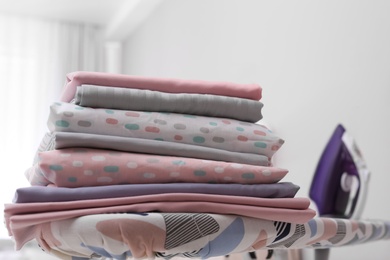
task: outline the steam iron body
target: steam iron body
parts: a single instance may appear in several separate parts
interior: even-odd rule
[[[360,219],[367,195],[367,188],[370,174],[360,151],[353,138],[348,134],[343,126],[339,124],[334,131],[325,148],[321,156],[316,169],[310,189],[309,197],[315,202],[320,216],[327,216],[345,218]]]

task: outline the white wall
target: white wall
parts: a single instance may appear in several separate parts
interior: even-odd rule
[[[301,185],[300,196],[307,196],[310,183],[318,160],[324,146],[337,124],[342,123],[357,141],[372,172],[368,201],[363,218],[378,218],[390,220],[390,208],[387,201],[389,197],[388,189],[389,173],[387,166],[390,144],[390,36],[390,2],[383,0],[345,1],[320,1],[198,0],[166,0],[150,18],[128,38],[124,46],[124,73],[131,74],[209,80],[222,80],[246,83],[257,82],[263,87],[264,119],[273,130],[287,142],[275,156],[277,166],[289,169],[289,176],[285,179]],[[360,246],[333,249],[330,259],[387,259],[389,242],[377,242]]]

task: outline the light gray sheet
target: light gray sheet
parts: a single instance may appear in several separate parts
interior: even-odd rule
[[[89,85],[82,85],[77,88],[75,99],[77,105],[88,107],[117,109],[156,112],[170,112],[184,114],[209,116],[235,119],[254,123],[262,119],[261,111],[264,104],[258,101],[240,98],[205,94],[193,94],[181,93],[175,94],[156,91],[124,88]]]
[[[130,152],[165,155],[204,159],[210,160],[231,162],[254,165],[261,166],[267,166],[271,165],[267,156],[255,154],[235,152],[207,147],[178,143],[163,141],[134,138],[114,136],[81,133],[63,132],[56,132],[53,136],[55,139],[55,149],[59,149],[75,147],[83,147],[105,149],[110,149]]]

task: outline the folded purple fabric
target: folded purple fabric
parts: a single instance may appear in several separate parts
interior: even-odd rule
[[[289,182],[283,183],[249,185],[235,184],[215,184],[193,183],[178,183],[156,184],[143,184],[117,185],[90,187],[75,188],[45,187],[40,186],[20,188],[16,190],[14,201],[16,203],[49,202],[54,202],[80,200],[98,199],[103,198],[112,198],[168,193],[194,193],[213,194],[241,196],[268,198],[293,198],[299,189],[299,186]]]

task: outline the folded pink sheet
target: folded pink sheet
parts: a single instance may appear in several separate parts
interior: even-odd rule
[[[108,86],[128,88],[153,90],[170,93],[187,93],[208,94],[244,98],[254,100],[260,100],[262,95],[262,88],[256,84],[239,84],[227,82],[212,82],[208,81],[192,80],[165,78],[155,78],[117,74],[94,72],[78,71],[67,74],[67,83],[61,97],[60,101],[68,102],[72,100],[75,96],[77,86],[81,86],[83,84],[90,84],[104,86]]]
[[[310,204],[310,200],[306,198],[283,198],[277,199],[255,198],[237,196],[198,194],[171,193],[167,194],[149,195],[130,197],[64,202],[6,204],[4,212],[6,225],[10,235],[14,237],[16,243],[16,247],[20,249],[25,243],[34,238],[36,230],[36,225],[53,221],[66,219],[93,214],[107,213],[142,212],[154,212],[154,211],[175,213],[184,212],[230,214],[277,221],[284,221],[294,223],[305,223],[315,216],[315,211],[308,208]]]
[[[53,150],[39,153],[39,163],[27,170],[26,175],[31,185],[45,186],[51,184],[60,187],[66,187],[70,188],[79,187],[127,184],[192,182],[193,183],[231,183],[256,184],[275,183],[279,181],[287,174],[287,170],[275,167],[259,166],[218,161],[179,157],[132,153],[99,149],[77,148],[66,148],[68,149]]]

